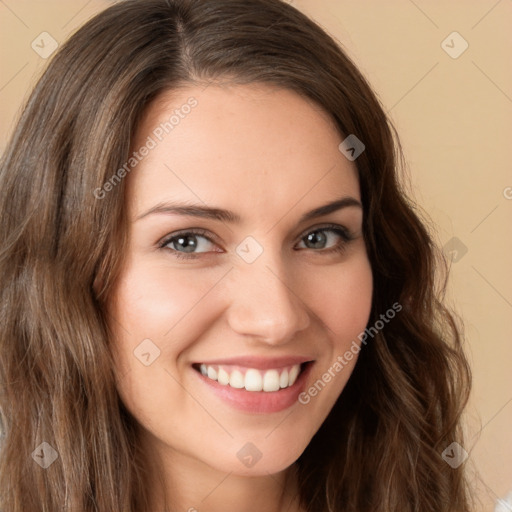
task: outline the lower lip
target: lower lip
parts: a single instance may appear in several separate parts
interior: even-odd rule
[[[273,413],[283,411],[298,402],[298,397],[304,388],[313,363],[308,363],[295,382],[292,386],[273,392],[254,392],[243,389],[234,388],[228,385],[222,385],[193,369],[194,373],[219,397],[230,405],[239,410],[252,413]]]

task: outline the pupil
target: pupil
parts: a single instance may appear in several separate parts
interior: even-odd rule
[[[182,236],[177,239],[177,244],[182,245],[184,246],[185,252],[193,252],[194,248],[197,246],[197,242],[195,237],[193,236]],[[191,241],[191,243],[186,243],[187,240]]]
[[[311,233],[307,236],[308,242],[309,242],[316,248],[321,247],[324,243],[325,245],[326,238],[325,234],[323,232],[319,231],[320,232],[315,232]]]

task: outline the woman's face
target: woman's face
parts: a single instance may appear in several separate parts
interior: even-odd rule
[[[235,474],[260,475],[282,471],[299,457],[339,397],[356,363],[360,335],[369,320],[372,292],[372,275],[362,235],[363,214],[356,166],[337,149],[342,139],[325,113],[296,93],[263,85],[221,86],[212,84],[205,89],[196,87],[167,92],[151,105],[142,121],[133,148],[135,165],[126,178],[130,226],[127,259],[109,305],[114,332],[119,396],[142,427],[146,440],[166,461],[176,460]],[[337,207],[318,209],[339,200]],[[353,355],[352,360],[343,356],[349,350]]]

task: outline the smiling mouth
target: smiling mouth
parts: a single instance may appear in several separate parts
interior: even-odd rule
[[[215,381],[220,385],[238,389],[244,389],[251,392],[276,392],[293,386],[299,376],[313,361],[309,361],[301,364],[297,364],[279,368],[263,370],[232,365],[214,364],[210,365],[198,363],[192,365],[194,369],[209,379]]]

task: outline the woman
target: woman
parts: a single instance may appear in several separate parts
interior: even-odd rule
[[[327,34],[293,7],[279,0],[126,0],[95,16],[63,45],[33,91],[4,156],[0,176],[2,319],[0,371],[3,434],[0,462],[1,507],[5,511],[253,511],[466,511],[470,505],[462,466],[447,465],[441,453],[454,441],[463,445],[459,420],[469,392],[470,375],[456,322],[440,301],[445,280],[436,288],[436,247],[396,178],[401,146],[374,93],[351,61]]]

